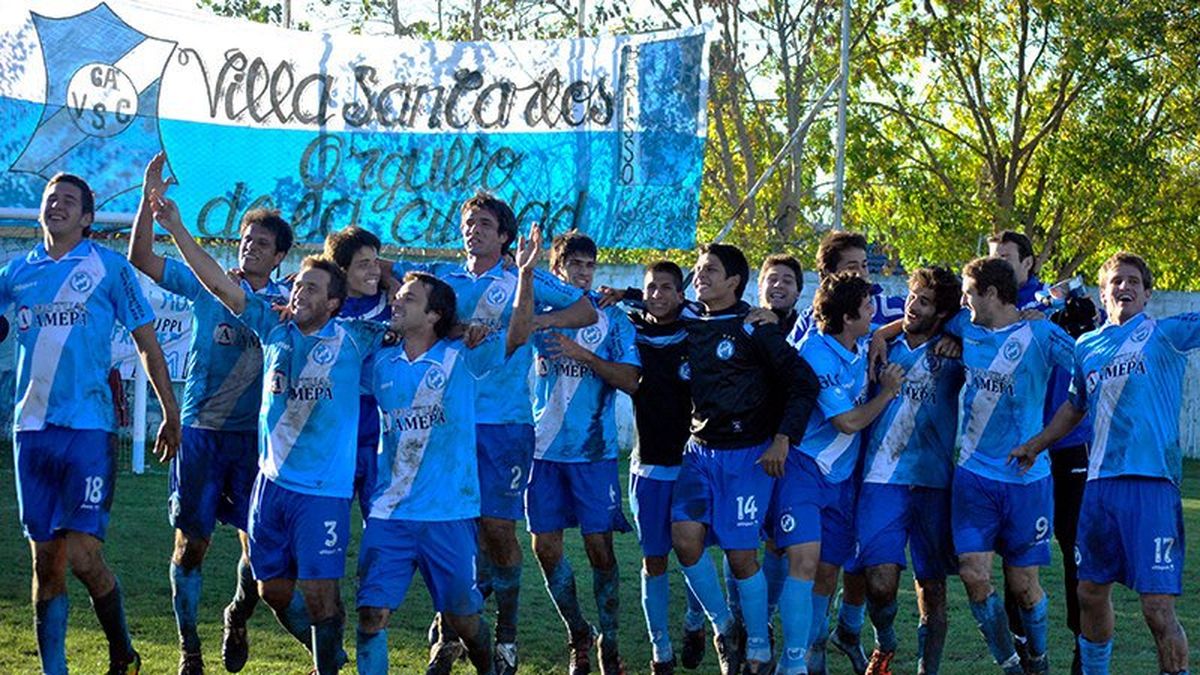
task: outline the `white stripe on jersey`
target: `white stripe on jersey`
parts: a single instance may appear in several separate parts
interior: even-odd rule
[[[1088,480],[1097,479],[1109,443],[1111,426],[1115,411],[1129,377],[1128,372],[1119,376],[1099,382],[1098,400],[1092,411],[1093,427],[1093,439],[1089,449]],[[1133,331],[1110,361],[1114,363],[1123,362],[1144,350],[1150,342],[1157,327],[1155,319],[1147,317],[1144,322]],[[1134,336],[1142,337],[1144,334],[1144,339],[1134,341]],[[1086,397],[1088,392],[1082,392]]]
[[[37,430],[44,428],[50,395],[64,348],[73,329],[73,325],[54,325],[40,327],[29,361],[29,379],[24,396],[17,406],[22,415],[16,423],[16,429]],[[52,302],[77,304],[84,308],[90,298],[101,285],[106,275],[106,270],[97,250],[93,250],[68,273]],[[85,273],[91,282],[83,292],[76,290],[71,283]],[[92,349],[91,345],[79,345],[78,349]]]
[[[978,444],[1002,395],[1000,391],[977,389],[971,404],[971,409],[967,426],[961,436],[961,450],[958,465],[963,465],[978,448]],[[1005,375],[1011,375],[1024,359],[1033,340],[1034,334],[1031,326],[1027,323],[1012,334],[1001,344],[988,368],[989,372]],[[1005,358],[1006,346],[1011,343],[1020,345],[1020,353],[1017,359]]]
[[[282,466],[295,445],[318,401],[314,398],[309,400],[288,401],[283,412],[269,431],[268,446],[263,462],[262,471],[269,478],[278,477]],[[346,331],[335,323],[335,336],[324,343],[330,347],[333,357],[324,364],[319,364],[312,357],[314,349],[309,352],[307,362],[296,380],[317,379],[327,379],[331,370],[339,362],[341,350],[348,338]],[[264,388],[271,385],[269,378],[264,377]],[[288,326],[281,326],[281,330],[293,330]]]
[[[389,486],[383,494],[372,500],[369,517],[388,519],[403,499],[409,495],[423,461],[435,425],[414,425],[415,428],[403,430],[400,434],[391,468]],[[440,405],[447,389],[459,354],[457,349],[447,348],[440,365],[431,367],[440,367],[443,374],[440,388],[431,386],[432,377],[425,376],[412,398],[411,409],[430,408]]]
[[[246,393],[247,384],[262,376],[263,359],[261,347],[245,347],[222,383],[208,398],[206,405],[197,412],[195,427],[205,429],[222,430],[229,416],[233,411],[242,396]]]
[[[494,280],[480,296],[471,315],[471,319],[498,328],[500,320],[505,310],[511,303],[515,293],[516,285],[516,279],[513,275],[502,274],[499,278]],[[502,298],[498,303],[496,301],[502,292]]]
[[[536,422],[536,437],[535,458],[541,458],[556,438],[564,423],[568,409],[576,391],[583,381],[583,377],[568,377],[559,375],[547,399],[540,418]],[[582,329],[577,329],[574,341],[588,351],[594,352],[607,338],[610,327],[608,316],[605,312],[597,312],[598,316],[595,326],[600,330],[600,338],[590,347],[581,341]]]
[[[859,433],[849,434],[839,432],[837,436],[831,443],[816,456],[815,460],[825,476],[832,472],[834,463],[841,457],[851,444],[860,440]]]
[[[916,425],[916,417],[921,407],[920,400],[914,397],[904,396],[899,408],[877,450],[872,463],[863,482],[878,483],[888,483],[898,468],[902,451],[908,444]],[[906,380],[917,383],[927,380],[931,381],[927,358],[921,357],[905,376]]]

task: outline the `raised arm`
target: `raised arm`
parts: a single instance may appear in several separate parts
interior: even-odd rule
[[[205,288],[236,315],[241,315],[245,308],[246,300],[244,290],[228,276],[223,268],[205,251],[185,228],[180,218],[177,206],[173,201],[158,194],[151,194],[150,199],[154,217],[174,238],[177,247],[185,262]]]
[[[534,272],[541,256],[542,236],[540,226],[536,224],[531,229],[529,237],[521,237],[518,242],[516,261],[519,272],[517,290],[507,331],[506,346],[506,356],[509,356],[528,341],[533,329],[533,298]]]
[[[154,324],[151,322],[134,329],[132,335],[137,350],[160,404],[163,419],[158,430],[155,445],[155,452],[160,462],[165,462],[174,457],[180,445],[181,438],[180,411],[173,392],[165,359],[154,330]]]
[[[163,280],[165,258],[154,253],[153,249],[154,235],[153,212],[152,200],[154,195],[162,196],[174,179],[163,180],[162,173],[166,158],[164,153],[160,152],[150,161],[145,170],[142,194],[132,228],[127,256],[131,264],[158,284]]]
[[[590,325],[596,322],[598,318],[595,308],[587,296],[583,296],[570,305],[560,310],[539,314],[535,318],[535,324],[537,328],[578,328]]]

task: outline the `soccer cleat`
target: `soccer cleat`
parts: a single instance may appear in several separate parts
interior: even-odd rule
[[[495,675],[516,675],[518,664],[517,644],[510,642],[508,643],[496,643],[494,647],[493,659]]]
[[[178,675],[203,675],[204,671],[204,665],[201,653],[181,653],[178,672]]]
[[[843,632],[839,627],[830,637],[829,642],[849,659],[853,670],[856,675],[864,675],[867,667],[867,659],[859,636]]]
[[[570,655],[569,670],[569,675],[587,675],[591,673],[590,651],[595,639],[595,630],[589,626],[586,630],[570,637],[569,646]]]
[[[705,631],[702,626],[700,629],[693,631],[685,630],[682,642],[681,664],[684,669],[693,670],[699,667],[703,660],[706,647]]]
[[[866,670],[866,675],[893,675],[890,666],[895,653],[894,651],[882,651],[877,648],[871,654]]]
[[[826,656],[827,646],[825,642],[820,642],[812,645],[807,652],[807,668],[809,675],[826,675]]]
[[[602,675],[625,675],[625,667],[619,655],[618,647],[615,641],[611,642],[605,640],[604,636],[600,635],[595,641],[596,650],[600,664],[600,670]]]
[[[134,651],[131,658],[128,662],[121,663],[111,662],[108,671],[108,675],[140,675],[141,659],[138,653]]]
[[[430,655],[426,675],[450,675],[456,662],[467,658],[467,648],[458,640],[452,641],[442,641],[435,644],[430,650]]]
[[[735,621],[729,631],[723,635],[719,634],[714,636],[713,641],[720,669],[721,675],[740,675],[744,653],[744,645],[746,637],[744,627],[740,621]]]
[[[675,675],[676,667],[676,661],[673,657],[670,661],[663,662],[651,661],[651,671],[652,675]]]
[[[438,617],[436,613],[427,631],[427,643],[430,648],[434,647],[440,640],[440,629]]]
[[[223,627],[221,652],[223,665],[227,672],[236,673],[242,670],[248,659],[248,635],[245,623],[237,624],[233,621],[231,608],[227,606],[223,613]]]
[[[1013,641],[1014,649],[1019,659],[1021,667],[1025,673],[1029,673],[1034,672],[1031,668],[1032,663],[1031,658],[1031,654],[1028,648],[1027,640],[1024,636],[1020,636],[1013,634]]]
[[[755,660],[746,660],[743,664],[742,675],[771,675],[775,669],[774,663],[771,661],[764,662]]]
[[[1041,675],[1049,672],[1048,657],[1047,653],[1039,656],[1030,655],[1028,659],[1022,665],[1028,675]]]

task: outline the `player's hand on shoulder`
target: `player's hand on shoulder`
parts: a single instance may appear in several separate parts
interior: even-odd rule
[[[469,349],[473,349],[483,342],[494,331],[488,326],[481,323],[464,324],[462,338],[465,346]]]
[[[762,325],[775,324],[779,324],[779,317],[775,312],[769,309],[760,307],[750,309],[745,318],[744,323],[756,326]]]
[[[543,344],[548,356],[552,359],[562,357],[583,361],[587,360],[592,354],[566,335],[558,332],[550,332],[545,334]]]
[[[949,335],[942,335],[932,347],[932,353],[937,356],[952,359],[957,359],[961,358],[963,352],[962,343],[959,339]]]
[[[1047,315],[1042,310],[1034,308],[1030,308],[1021,311],[1019,314],[1021,320],[1030,321],[1034,321],[1046,319]]]
[[[598,307],[602,309],[613,306],[621,302],[625,299],[625,291],[616,289],[602,284],[595,292],[598,298],[596,303]]]
[[[883,371],[888,364],[888,353],[887,342],[882,336],[877,333],[873,333],[869,342],[868,351],[868,372],[872,381],[877,381],[879,373]]]

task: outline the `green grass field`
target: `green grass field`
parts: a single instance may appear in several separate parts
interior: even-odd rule
[[[130,627],[146,673],[174,673],[179,653],[167,575],[172,536],[165,517],[166,473],[157,468],[144,475],[123,474],[119,481],[106,551],[108,560],[123,584]],[[0,478],[9,494],[0,504],[0,673],[32,673],[38,670],[29,598],[30,552],[19,528],[10,451],[0,461]],[[524,673],[566,673],[565,631],[550,602],[530,553],[526,553],[520,634]],[[220,613],[232,592],[238,546],[233,530],[218,529],[205,565],[200,630],[209,672],[220,673]],[[639,601],[639,550],[633,534],[617,536],[617,553],[621,566],[621,646],[630,673],[648,672],[649,648]],[[418,576],[402,609],[393,617],[390,632],[392,672],[423,673],[426,654],[425,633],[431,614],[429,597]],[[243,672],[259,674],[304,673],[309,669],[304,652],[276,623],[268,608],[261,603],[251,623],[251,660]],[[1153,643],[1142,621],[1136,596],[1123,588],[1114,593],[1117,627],[1112,673],[1157,673]],[[961,584],[951,581],[951,625],[943,669],[946,674],[996,672],[967,610]],[[72,579],[68,660],[75,673],[104,672],[107,650],[83,587]],[[1054,565],[1044,571],[1043,581],[1051,597],[1051,661],[1054,672],[1064,672],[1070,660],[1071,638],[1067,630],[1058,552],[1056,547]],[[916,607],[909,577],[903,581],[897,626],[900,638],[896,672],[914,672]],[[1190,533],[1200,528],[1200,462],[1186,462],[1184,516]],[[1194,573],[1187,576],[1181,616],[1185,628],[1200,642],[1200,586]],[[595,617],[591,599],[591,579],[578,537],[568,537],[570,555],[577,573],[579,593],[587,616]],[[355,547],[351,548],[343,591],[347,607],[353,607]],[[682,617],[682,576],[672,573],[673,616]],[[849,673],[849,667],[840,656],[830,656],[830,673]],[[700,672],[711,673],[717,669],[710,650]],[[353,616],[347,631],[346,647],[353,658]],[[1195,539],[1187,553],[1196,564]],[[470,671],[464,663],[458,672]]]

